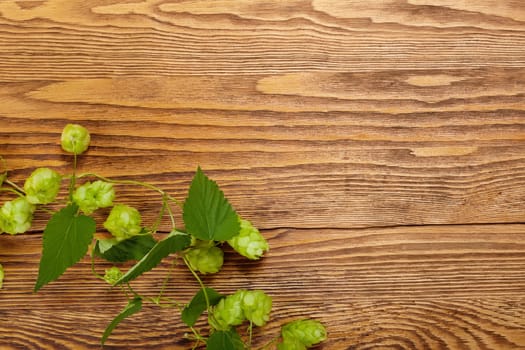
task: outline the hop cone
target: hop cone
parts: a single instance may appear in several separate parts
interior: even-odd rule
[[[238,290],[237,292],[222,299],[220,301],[214,308],[209,318],[209,323],[214,329],[219,330],[227,331],[233,326],[240,325],[245,319],[243,308],[243,297],[246,291],[244,290]]]
[[[54,201],[59,191],[61,182],[61,176],[54,170],[47,168],[38,168],[26,179],[24,186],[24,190],[26,194],[27,201],[33,204],[46,204]]]
[[[76,154],[80,154],[87,150],[90,142],[90,135],[87,129],[80,125],[76,124],[67,124],[63,130],[61,136],[61,145],[62,149],[68,152]]]
[[[4,203],[0,210],[0,232],[6,232],[13,235],[18,233],[22,233],[28,230],[31,226],[35,206],[29,202],[25,197],[19,197],[19,198]]]
[[[288,342],[297,341],[301,343],[306,347],[310,347],[326,339],[327,334],[324,326],[319,322],[314,320],[306,319],[304,320],[297,320],[289,323],[283,326],[281,330],[281,334],[284,342]]]
[[[116,204],[112,209],[108,217],[104,223],[103,226],[119,241],[132,237],[140,233],[141,229],[141,218],[140,214],[136,209],[126,205]]]
[[[247,291],[243,294],[242,303],[242,307],[245,317],[256,325],[261,326],[265,325],[270,318],[269,316],[271,311],[272,305],[272,299],[261,290],[255,290],[253,291]]]
[[[104,280],[108,283],[112,285],[114,285],[123,275],[123,274],[118,267],[114,266],[110,268],[105,270]]]
[[[210,273],[214,273],[218,272],[221,268],[223,264],[223,253],[222,249],[213,245],[215,243],[212,241],[197,241],[194,247],[189,248],[185,255],[192,269],[200,272],[204,274]]]
[[[88,182],[77,188],[73,195],[73,199],[75,202],[86,215],[89,215],[99,208],[103,208],[111,206],[115,197],[115,192],[111,183],[98,180],[92,183]]]
[[[278,344],[277,347],[278,350],[305,350],[308,348],[302,343],[296,339],[286,339],[282,341],[284,342]]]
[[[238,235],[227,241],[232,248],[240,254],[250,259],[255,260],[259,259],[265,252],[269,250],[269,246],[266,240],[254,226],[247,220],[241,219],[239,216],[239,220],[241,229]]]

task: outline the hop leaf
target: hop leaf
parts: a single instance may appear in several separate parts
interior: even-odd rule
[[[91,214],[98,209],[112,206],[115,195],[113,184],[98,180],[92,183],[88,182],[77,188],[73,195],[73,200],[87,216]]]
[[[222,241],[230,239],[239,233],[239,225],[236,212],[226,198],[216,183],[208,178],[199,167],[191,183],[187,199],[185,201],[183,209],[183,219],[188,233],[201,240],[209,240]]]
[[[29,202],[33,204],[46,204],[54,201],[60,189],[61,177],[56,171],[48,168],[36,168],[25,182],[24,189],[26,193],[26,197]]]
[[[270,314],[272,306],[272,299],[261,290],[255,290],[253,291],[246,291],[242,296],[242,307],[245,317],[256,325],[261,326],[265,325],[270,318]]]
[[[20,197],[11,201],[5,202],[0,211],[0,232],[6,232],[13,235],[27,231],[31,226],[35,206],[29,202],[25,197]]]
[[[206,288],[198,291],[187,306],[183,310],[181,315],[182,321],[188,325],[188,326],[193,327],[196,322],[201,314],[207,309],[206,296],[208,297],[208,301],[212,307],[215,305],[224,297],[212,288]]]
[[[191,268],[204,274],[211,273],[217,273],[221,268],[223,264],[223,251],[219,247],[215,246],[213,241],[197,241],[196,245],[188,249],[185,256],[189,263]]]
[[[128,317],[129,317],[138,312],[142,309],[142,300],[140,297],[136,297],[133,299],[128,301],[128,303],[124,309],[114,318],[106,328],[101,339],[101,345],[103,345],[109,336],[118,324],[123,320]]]
[[[266,240],[260,233],[258,229],[253,226],[250,222],[239,217],[240,231],[238,235],[227,241],[232,248],[240,254],[250,259],[255,260],[259,259],[263,254],[269,250],[269,246]]]
[[[63,130],[61,136],[61,146],[63,150],[72,153],[76,154],[80,154],[87,150],[90,142],[90,135],[87,129],[81,125],[75,124],[67,124]]]
[[[126,205],[116,204],[112,209],[108,217],[103,225],[118,241],[123,240],[135,236],[141,232],[141,217],[139,212],[134,208]]]
[[[246,290],[238,290],[237,292],[222,299],[219,302],[214,308],[209,318],[209,324],[215,329],[221,331],[227,331],[233,326],[240,325],[245,319],[243,308],[243,297]]]
[[[226,331],[219,331],[215,332],[208,338],[206,346],[206,350],[245,350],[246,348],[240,336],[235,329],[233,329]]]
[[[78,208],[76,205],[72,204],[55,213],[49,221],[43,233],[43,245],[42,256],[40,261],[38,277],[34,290],[37,291],[46,284],[56,279],[64,273],[66,269],[79,261],[86,253],[96,230],[96,222],[90,217],[77,214]]]
[[[300,342],[306,347],[310,347],[326,339],[327,335],[325,327],[319,321],[308,319],[303,319],[290,322],[282,327],[281,333],[284,343],[290,343],[284,346],[291,346],[295,342]],[[295,348],[291,347],[285,348],[286,350]]]

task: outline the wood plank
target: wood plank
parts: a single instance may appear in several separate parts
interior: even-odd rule
[[[257,341],[259,345],[277,335],[280,324],[294,318],[308,316],[320,319],[327,324],[331,337],[322,349],[361,349],[397,346],[407,349],[525,349],[525,316],[524,311],[525,225],[460,225],[454,226],[387,228],[383,229],[321,230],[278,229],[263,232],[271,244],[271,252],[260,262],[248,262],[227,248],[223,277],[206,276],[205,282],[226,294],[240,288],[263,289],[274,298],[274,318]],[[125,297],[91,275],[89,259],[85,259],[37,294],[31,293],[37,273],[41,235],[29,235],[14,237],[2,235],[0,239],[0,259],[4,264],[7,275],[0,303],[2,318],[0,345],[7,347],[50,349],[93,349],[98,347],[99,337],[105,326],[125,302]],[[134,348],[186,349],[190,344],[177,341],[187,330],[181,323],[177,312],[148,305],[144,311],[122,324],[110,340],[108,348],[125,348],[133,344]],[[167,295],[183,302],[188,301],[199,286],[183,268],[175,270],[167,288]],[[150,296],[160,286],[170,264],[168,260],[158,268],[133,283],[134,288]],[[101,271],[110,264],[100,263],[96,267]]]
[[[299,317],[314,317],[326,323],[330,338],[317,349],[525,349],[525,225],[525,102],[525,8],[519,0],[387,0],[383,1],[267,0],[1,0],[0,5],[0,155],[6,159],[12,179],[20,185],[35,167],[46,166],[68,174],[72,160],[60,151],[58,137],[67,122],[83,123],[92,133],[92,148],[80,158],[80,170],[123,179],[131,178],[154,183],[181,200],[198,164],[218,183],[241,214],[255,223],[271,243],[271,252],[261,262],[246,262],[227,249],[223,275],[205,276],[206,283],[226,293],[242,288],[262,288],[274,297],[274,318],[255,338],[257,347],[277,335],[281,323]],[[92,277],[87,257],[37,294],[32,293],[40,257],[41,235],[48,214],[38,211],[31,232],[15,237],[0,235],[0,260],[7,273],[0,297],[0,349],[98,349],[103,328],[125,303],[123,296]],[[192,344],[181,339],[186,331],[175,311],[147,306],[141,313],[123,323],[109,340],[107,349],[189,349]],[[159,198],[136,187],[117,186],[119,201],[137,206],[147,224],[156,218]],[[185,303],[199,286],[184,269],[175,269],[167,293]],[[159,288],[170,264],[168,260],[133,285],[148,296]],[[12,196],[0,192],[0,203]],[[98,271],[111,265],[99,263]],[[95,216],[102,220],[107,210]]]
[[[95,172],[105,176],[130,177],[155,183],[179,199],[184,200],[193,171],[200,165],[208,175],[217,181],[240,212],[255,220],[260,228],[294,227],[309,228],[371,227],[401,225],[522,222],[525,203],[522,190],[525,185],[525,114],[515,111],[496,113],[453,113],[389,115],[371,115],[359,113],[299,114],[234,114],[238,119],[222,114],[192,112],[169,116],[167,112],[153,113],[152,121],[136,120],[138,114],[146,113],[141,109],[120,110],[121,121],[109,121],[102,110],[92,113],[92,119],[76,118],[93,132],[92,148],[80,158],[80,171]],[[56,110],[43,108],[48,117],[37,121],[27,117],[1,117],[0,143],[4,145],[1,151],[12,171],[13,179],[21,184],[36,166],[54,167],[62,174],[70,173],[71,158],[62,153],[58,144],[59,135],[67,119],[51,116]],[[142,199],[138,205],[150,222],[156,214],[153,204],[158,202],[157,194],[128,187],[118,187],[120,201],[136,202],[139,195]]]

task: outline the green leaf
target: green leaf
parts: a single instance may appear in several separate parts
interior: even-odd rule
[[[192,327],[200,316],[207,308],[206,300],[203,289],[200,289],[192,299],[188,305],[183,310],[181,316],[184,323],[190,327]],[[224,296],[220,294],[211,288],[205,288],[207,296],[209,300],[210,306],[216,305]]]
[[[134,299],[129,301],[127,305],[111,322],[106,328],[101,339],[101,344],[103,345],[116,326],[123,320],[128,317],[140,311],[142,307],[142,299],[139,297],[135,297]]]
[[[128,282],[134,279],[144,273],[152,269],[158,265],[162,259],[172,253],[184,250],[190,245],[191,241],[190,236],[184,233],[176,231],[172,231],[166,238],[156,243],[147,254],[124,274],[115,284],[116,285]]]
[[[199,167],[191,183],[188,196],[184,204],[183,211],[183,218],[187,231],[194,236],[202,240],[209,240],[224,241],[232,238],[238,234],[240,230],[240,226],[237,214],[216,183],[208,178]]]
[[[123,262],[131,260],[140,260],[155,246],[156,240],[150,235],[138,235],[122,241],[118,241],[114,238],[108,239],[102,239],[97,241],[93,250],[94,254],[111,262]]]
[[[92,241],[94,232],[96,231],[96,223],[92,218],[82,215],[77,215],[78,207],[75,205],[69,205],[53,215],[49,221],[43,233],[43,247],[42,256],[40,262],[38,278],[34,290],[36,292],[44,285],[56,279],[64,273],[66,269],[79,261],[86,253],[89,245]]]
[[[215,332],[208,338],[206,350],[244,350],[245,346],[236,330],[234,329],[228,331],[219,331]]]

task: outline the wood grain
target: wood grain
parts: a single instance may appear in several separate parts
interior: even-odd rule
[[[375,1],[353,0],[4,0],[0,2],[0,155],[6,159],[12,180],[20,184],[35,167],[46,166],[68,174],[72,160],[60,150],[58,139],[64,124],[75,121],[90,128],[93,146],[80,159],[80,171],[93,171],[112,178],[148,180],[183,200],[193,173],[199,164],[223,189],[240,214],[253,221],[270,241],[271,253],[260,262],[246,262],[228,250],[223,274],[205,280],[224,293],[240,288],[263,288],[274,297],[274,320],[255,338],[258,346],[277,334],[280,323],[306,315],[326,322],[330,338],[320,349],[525,349],[525,21],[525,7],[521,0],[393,0]],[[0,235],[0,261],[6,269],[6,281],[0,292],[0,349],[97,349],[104,326],[123,305],[124,298],[90,276],[88,258],[81,261],[58,281],[33,294],[46,215],[38,211],[31,233],[15,237]],[[149,307],[120,326],[108,342],[107,349],[189,349],[192,343],[180,339],[186,331],[176,312]],[[157,216],[159,197],[135,187],[117,186],[120,201],[137,206],[148,223]],[[186,302],[198,286],[181,268],[169,283],[169,293]],[[168,261],[135,283],[143,293],[152,293],[161,283]],[[1,192],[0,202],[12,198]]]

